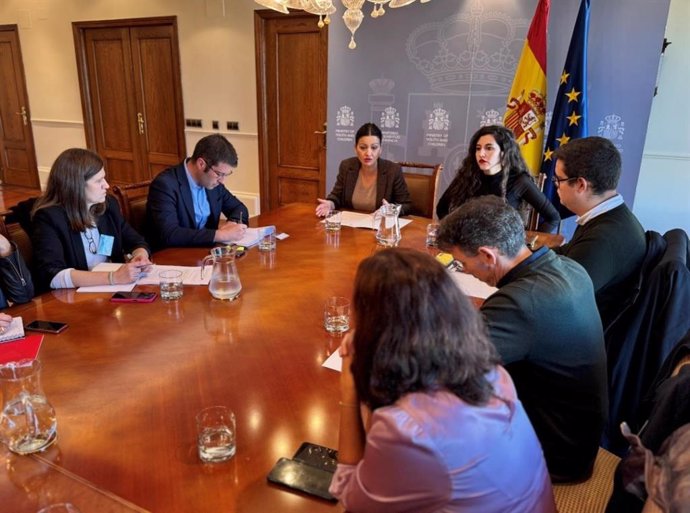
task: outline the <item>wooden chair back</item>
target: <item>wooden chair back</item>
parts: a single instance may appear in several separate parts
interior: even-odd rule
[[[403,175],[407,185],[412,201],[412,210],[411,214],[434,219],[435,215],[434,209],[436,201],[436,193],[439,178],[443,168],[442,164],[428,164],[409,162],[400,162],[399,164],[403,170]]]
[[[29,269],[32,269],[33,259],[33,252],[31,239],[28,233],[22,227],[19,222],[12,220],[12,212],[0,212],[0,233],[10,241],[15,243]]]
[[[119,204],[125,219],[139,234],[144,235],[144,227],[146,220],[146,207],[149,187],[152,181],[151,179],[143,182],[121,185],[113,185],[112,191]]]

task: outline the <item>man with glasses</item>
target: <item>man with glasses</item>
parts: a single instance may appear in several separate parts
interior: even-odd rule
[[[522,220],[517,211],[497,196],[482,196],[464,203],[441,221],[437,240],[440,248],[450,252],[463,266],[464,271],[498,290],[486,299],[481,307],[490,337],[514,383],[519,397],[541,443],[552,482],[578,482],[591,476],[607,412],[607,373],[603,332],[594,297],[592,284],[582,266],[570,259],[558,255],[544,246],[533,252],[527,248]]]
[[[233,174],[238,162],[237,153],[229,141],[219,134],[213,134],[199,140],[191,157],[178,165],[161,172],[150,185],[147,206],[147,239],[155,250],[171,247],[194,246],[209,246],[216,242],[226,243],[238,240],[245,234],[248,217],[248,208],[228,191],[224,184],[225,179]],[[221,212],[228,221],[219,226]]]
[[[637,277],[646,252],[646,241],[644,229],[616,191],[621,171],[621,156],[611,141],[601,137],[587,137],[573,140],[557,149],[553,157],[557,158],[553,178],[561,203],[577,215],[577,227],[570,242],[556,249],[557,253],[573,259],[585,268],[593,282],[597,304],[604,328],[614,320]]]

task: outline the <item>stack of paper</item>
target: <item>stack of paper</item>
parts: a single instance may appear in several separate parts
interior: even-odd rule
[[[0,335],[0,343],[3,343],[25,337],[23,323],[21,317],[13,317],[9,325]]]
[[[173,270],[182,272],[183,285],[208,285],[210,280],[211,275],[212,265],[207,265],[202,276],[200,266],[180,266],[152,264],[149,270],[146,274],[142,274],[136,282],[128,284],[106,285],[91,286],[78,288],[76,292],[105,292],[132,291],[136,284],[145,285],[159,285],[159,273],[164,271]],[[101,263],[94,267],[92,271],[101,272],[108,272],[115,271],[123,264],[117,263]]]

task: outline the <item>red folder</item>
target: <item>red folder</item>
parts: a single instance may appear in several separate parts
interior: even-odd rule
[[[40,334],[32,334],[20,339],[0,344],[0,364],[4,364],[12,361],[16,361],[24,359],[35,359],[37,356],[44,336]]]

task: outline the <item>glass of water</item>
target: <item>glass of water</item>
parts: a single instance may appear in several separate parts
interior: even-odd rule
[[[224,406],[213,406],[204,409],[196,415],[197,433],[197,444],[199,457],[202,462],[220,462],[225,461],[233,457],[236,452],[236,422],[234,413],[228,408]]]
[[[276,250],[276,236],[274,231],[272,231],[263,235],[259,242],[258,247],[259,251],[264,252],[270,252]]]
[[[327,232],[336,232],[340,231],[341,227],[342,217],[342,213],[336,210],[332,210],[326,215],[325,222],[325,227]]]
[[[334,296],[327,299],[324,308],[324,326],[326,330],[331,333],[342,333],[349,330],[350,310],[350,304],[349,300],[343,297]]]
[[[169,271],[163,271],[159,273],[160,293],[161,299],[165,301],[172,301],[179,300],[183,295],[183,284],[182,271],[167,270]]]
[[[429,223],[426,228],[426,247],[437,247],[437,239],[439,228],[439,224],[435,223]]]

